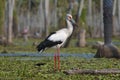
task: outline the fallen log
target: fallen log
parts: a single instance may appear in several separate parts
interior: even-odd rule
[[[97,70],[85,69],[87,70],[79,69],[75,69],[71,70],[67,70],[63,72],[68,75],[77,74],[91,74],[95,75],[102,74],[100,75],[111,74],[120,74],[120,69],[105,69]]]

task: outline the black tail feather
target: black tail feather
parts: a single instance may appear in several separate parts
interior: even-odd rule
[[[43,52],[45,50],[45,46],[44,42],[42,42],[36,47],[39,52]]]

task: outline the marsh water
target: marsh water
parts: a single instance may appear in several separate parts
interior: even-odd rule
[[[52,57],[55,55],[52,53],[30,53],[20,52],[22,53],[18,52],[20,53],[0,53],[0,56],[3,57]],[[92,53],[60,53],[60,57],[75,57],[88,58],[93,58],[94,56],[94,54]]]

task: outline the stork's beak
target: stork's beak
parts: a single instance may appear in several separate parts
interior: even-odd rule
[[[74,19],[72,19],[70,20],[73,26],[78,27],[78,26]]]

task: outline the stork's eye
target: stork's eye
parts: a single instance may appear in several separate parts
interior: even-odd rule
[[[68,19],[71,20],[73,18],[70,16],[68,16]]]

